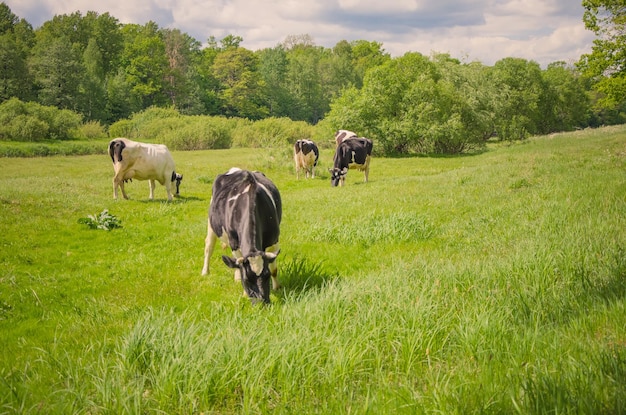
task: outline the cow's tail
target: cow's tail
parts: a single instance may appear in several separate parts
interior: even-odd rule
[[[110,142],[109,147],[109,154],[113,162],[114,163],[123,161],[122,160],[122,152],[125,147],[125,145],[123,141],[119,140],[114,140]]]

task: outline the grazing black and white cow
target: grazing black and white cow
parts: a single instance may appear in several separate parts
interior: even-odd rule
[[[118,186],[120,187],[124,198],[128,199],[124,185],[126,181],[134,179],[149,181],[150,192],[149,199],[154,199],[155,180],[166,187],[168,200],[172,200],[171,185],[175,183],[176,195],[179,195],[179,186],[183,176],[175,172],[175,164],[171,154],[166,146],[161,144],[151,144],[138,142],[123,138],[117,138],[110,141],[109,146],[109,154],[112,160],[115,174],[113,180],[113,195],[116,200],[118,196]]]
[[[317,146],[312,140],[300,139],[294,145],[294,157],[297,179],[299,179],[300,170],[304,168],[305,174],[305,178],[309,178],[309,174],[313,179],[315,176],[314,169],[317,164],[319,157],[319,151]]]
[[[209,210],[207,236],[205,241],[204,264],[201,275],[208,275],[210,258],[219,237],[223,247],[230,246],[233,257],[223,255],[222,259],[227,266],[235,269],[235,280],[241,280],[245,294],[255,302],[261,300],[266,303],[270,303],[270,291],[269,282],[271,276],[273,289],[278,289],[276,258],[280,250],[279,239],[282,205],[280,194],[277,188],[263,173],[231,168],[227,173],[218,175],[214,182]]]
[[[337,147],[345,140],[358,137],[357,134],[351,131],[347,130],[339,129],[335,134],[335,143],[336,147]]]
[[[373,144],[372,140],[361,137],[347,139],[340,143],[335,152],[334,159],[333,168],[329,170],[331,174],[331,185],[334,187],[338,185],[343,186],[347,173],[349,169],[356,169],[364,172],[365,182],[368,182],[369,169]]]

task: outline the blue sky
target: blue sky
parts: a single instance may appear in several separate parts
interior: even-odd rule
[[[429,56],[432,52],[446,53],[463,61],[480,61],[488,66],[505,57],[518,57],[536,61],[543,66],[555,61],[575,62],[581,54],[590,52],[594,34],[584,28],[582,20],[583,10],[580,0],[319,0],[312,1],[292,0],[112,0],[103,1],[82,0],[4,0],[14,14],[27,20],[36,28],[57,14],[68,14],[78,11],[84,15],[88,11],[107,12],[121,22],[143,24],[153,20],[162,28],[176,28],[188,34],[204,44],[210,36],[220,39],[229,34],[243,37],[242,47],[252,50],[275,46],[284,41],[287,36],[309,34],[317,45],[331,47],[341,40],[364,40],[381,42],[385,51],[394,56],[400,56],[407,52],[419,52]]]

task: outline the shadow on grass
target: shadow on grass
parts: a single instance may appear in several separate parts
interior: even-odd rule
[[[276,293],[281,302],[292,300],[298,301],[306,294],[313,292],[318,292],[330,283],[337,280],[340,276],[337,274],[331,274],[322,269],[322,263],[313,263],[305,258],[299,257],[294,257],[280,262],[279,267],[279,281],[282,288]]]
[[[148,204],[153,203],[162,203],[181,204],[194,201],[204,201],[205,199],[194,196],[182,196],[178,195],[180,196],[175,196],[171,202],[164,198],[156,198],[152,200],[148,199],[134,199],[139,202]]]

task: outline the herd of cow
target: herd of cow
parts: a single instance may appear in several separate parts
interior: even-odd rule
[[[213,184],[208,219],[202,275],[208,275],[210,258],[218,238],[224,247],[229,246],[233,257],[223,255],[222,260],[229,267],[235,269],[235,280],[241,281],[245,294],[254,302],[270,303],[270,278],[274,289],[278,289],[276,258],[280,251],[279,240],[282,205],[280,193],[272,181],[260,172],[231,168],[228,172],[218,175]],[[172,185],[175,185],[177,196],[183,176],[176,172],[173,158],[166,145],[141,143],[124,138],[115,138],[109,144],[109,154],[114,166],[113,195],[117,200],[119,187],[124,198],[128,199],[124,186],[125,182],[133,179],[150,181],[150,200],[154,198],[155,180],[166,187],[168,200],[172,201]],[[348,130],[339,130],[335,135],[336,148],[331,172],[331,186],[343,186],[348,170],[354,168],[363,171],[367,183],[373,142]],[[298,180],[303,169],[307,178],[314,178],[314,170],[319,158],[319,149],[312,140],[298,140],[294,145],[294,158]]]

